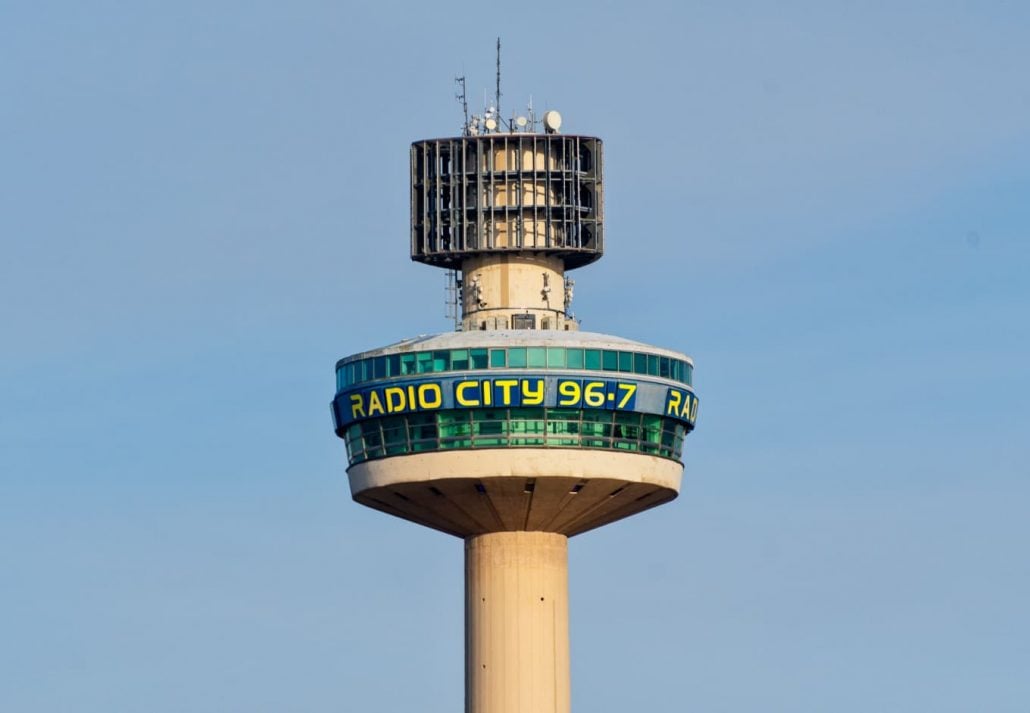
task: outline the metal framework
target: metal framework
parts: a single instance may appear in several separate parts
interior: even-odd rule
[[[411,259],[444,268],[459,268],[462,260],[480,254],[534,252],[563,257],[566,269],[583,266],[600,258],[603,253],[603,145],[599,139],[585,136],[514,133],[427,140],[411,144]]]

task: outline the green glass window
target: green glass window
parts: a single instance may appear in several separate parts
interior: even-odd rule
[[[384,451],[381,434],[378,422],[366,422],[362,424],[362,435],[366,454],[368,458],[380,457],[384,455]]]
[[[571,348],[566,350],[567,352],[567,367],[571,369],[584,369],[584,349],[579,349]]]
[[[450,355],[451,363],[451,368],[455,370],[465,370],[469,368],[469,355],[467,349],[462,349],[458,350],[452,350]]]
[[[486,369],[488,362],[487,348],[476,348],[470,350],[471,369]]]
[[[511,410],[511,445],[544,445],[543,435],[545,431],[544,409],[534,409],[525,408]]]
[[[545,368],[547,364],[546,357],[546,349],[541,347],[540,348],[532,347],[527,349],[527,366],[533,368]]]
[[[659,376],[663,378],[670,378],[671,374],[670,363],[670,358],[662,356],[659,360]]]
[[[348,385],[352,385],[356,383],[355,365],[353,362],[345,365],[346,373],[346,381]]]
[[[686,371],[686,378],[685,380],[688,385],[692,385],[693,367],[689,364],[687,364]]]
[[[618,370],[621,372],[633,372],[633,353],[624,351],[619,351],[619,363]]]
[[[508,365],[512,368],[525,368],[527,364],[527,357],[526,348],[518,347],[520,348],[509,348],[508,353]]]
[[[408,375],[416,373],[415,353],[400,354],[400,373],[403,375]]]
[[[401,417],[387,418],[382,420],[382,426],[383,440],[386,454],[391,455],[409,452],[409,446],[407,440],[407,428],[405,418]]]
[[[585,352],[585,368],[589,370],[601,370],[602,359],[600,350],[595,350],[587,349]]]
[[[416,372],[420,374],[431,372],[433,364],[432,361],[432,352],[418,352],[416,355]]]
[[[659,368],[659,361],[657,355],[647,355],[647,374],[653,376],[657,376]]]
[[[560,348],[549,347],[547,350],[547,368],[566,368],[566,349],[559,347]]]
[[[602,356],[602,369],[608,371],[618,371],[618,352],[615,351],[605,350]]]
[[[506,351],[503,349],[491,349],[489,354],[490,360],[490,368],[503,368],[507,366]]]
[[[438,429],[436,414],[425,413],[423,414],[411,414],[407,416],[412,451],[437,450]]]
[[[451,369],[450,360],[450,351],[434,351],[432,357],[432,371],[437,372],[447,371]]]
[[[633,353],[633,371],[637,374],[647,374],[647,355],[643,353]]]

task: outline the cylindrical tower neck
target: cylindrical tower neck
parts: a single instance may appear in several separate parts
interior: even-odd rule
[[[466,259],[462,264],[463,297],[462,302],[462,330],[467,331],[490,329],[543,329],[574,330],[577,325],[566,313],[571,295],[565,281],[563,260],[555,257],[525,253],[521,254],[488,254]]]
[[[465,540],[466,566],[466,713],[570,713],[567,558],[567,538],[563,535],[543,532],[507,531],[470,537]]]

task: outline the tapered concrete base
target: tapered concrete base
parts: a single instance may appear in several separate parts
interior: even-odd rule
[[[563,535],[544,532],[513,531],[470,536],[465,540],[466,568],[466,713],[570,713],[567,559],[567,538]]]

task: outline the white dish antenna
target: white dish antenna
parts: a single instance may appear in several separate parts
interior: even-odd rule
[[[545,113],[543,119],[544,127],[548,133],[557,133],[560,128],[562,122],[562,118],[559,112],[554,110],[550,110]]]

